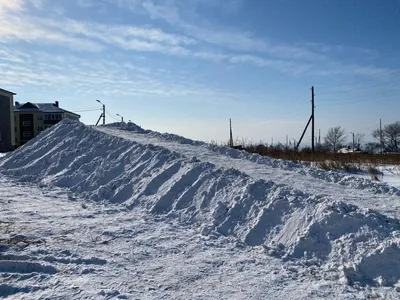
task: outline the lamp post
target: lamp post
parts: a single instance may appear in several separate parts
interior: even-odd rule
[[[102,105],[103,109],[103,111],[98,120],[96,124],[96,126],[97,126],[101,118],[103,118],[103,125],[105,125],[105,105],[101,102],[99,101],[101,100],[95,100]]]
[[[120,117],[121,117],[121,122],[124,122],[123,118],[124,117],[119,114],[115,114]]]

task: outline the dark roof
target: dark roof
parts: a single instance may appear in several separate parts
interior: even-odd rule
[[[58,113],[65,112],[69,113],[80,117],[80,115],[61,108],[56,106],[55,103],[36,103],[26,102],[28,103],[20,104],[21,105],[15,107],[15,111],[39,111],[44,112],[55,113],[60,112]]]
[[[36,104],[28,102],[26,103],[18,106],[18,109],[36,109],[36,110],[40,108],[36,105]]]
[[[3,89],[0,88],[0,91],[12,94],[12,95],[16,95],[17,94],[10,91]]]

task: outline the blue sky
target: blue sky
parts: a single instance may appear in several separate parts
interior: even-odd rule
[[[101,108],[95,100],[100,99],[108,107],[107,122],[113,121],[119,114],[146,128],[164,132],[170,132],[201,140],[227,141],[229,118],[233,119],[234,137],[255,142],[285,141],[287,135],[292,139],[298,139],[310,115],[311,86],[315,86],[316,126],[324,136],[329,127],[342,126],[349,132],[364,133],[368,136],[378,125],[381,117],[384,124],[400,120],[400,1],[290,0],[24,0],[0,0],[0,88],[11,90],[17,93],[16,100],[22,102],[53,102],[58,100],[63,108],[80,112],[83,123],[94,124],[101,111],[88,111]],[[309,132],[304,143],[310,143]]]

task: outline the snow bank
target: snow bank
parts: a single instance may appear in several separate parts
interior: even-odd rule
[[[130,131],[142,134],[151,138],[156,138],[163,141],[196,146],[202,146],[213,152],[236,159],[246,160],[269,167],[282,169],[284,170],[296,172],[300,174],[331,183],[335,183],[352,188],[360,189],[379,194],[388,194],[400,196],[400,190],[395,186],[388,185],[384,182],[376,182],[371,180],[370,176],[362,177],[351,175],[345,172],[335,171],[326,171],[318,168],[306,166],[285,160],[272,158],[250,153],[244,151],[233,149],[228,147],[205,143],[205,142],[188,139],[178,135],[166,133],[161,133],[149,130],[145,130],[132,123],[111,123],[104,126],[108,127]]]
[[[103,126],[105,127],[116,128],[124,130],[129,131],[140,133],[149,133],[152,131],[143,129],[142,127],[134,123],[130,122],[127,123],[123,122],[114,122],[116,123],[112,123],[104,125]]]
[[[41,185],[63,187],[69,189],[69,199],[81,198],[102,203],[124,205],[127,209],[142,208],[153,214],[161,214],[198,227],[202,234],[208,236],[229,235],[250,246],[259,246],[269,254],[306,265],[311,269],[317,267],[340,271],[339,279],[348,284],[394,286],[400,278],[400,268],[391,268],[387,266],[398,266],[400,259],[400,221],[370,210],[363,210],[353,205],[306,193],[272,181],[256,180],[237,170],[219,168],[210,163],[200,161],[194,157],[188,157],[151,144],[145,145],[103,133],[77,122],[65,120],[42,134],[0,161],[0,172],[22,181],[36,182]],[[246,159],[262,159],[250,154]],[[143,130],[132,125],[130,130]],[[285,167],[296,167],[287,162]],[[237,155],[237,151],[228,155]],[[270,160],[272,165],[277,161]]]

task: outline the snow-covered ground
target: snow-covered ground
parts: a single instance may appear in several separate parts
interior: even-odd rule
[[[382,178],[382,181],[387,183],[400,189],[400,166],[380,166],[379,169],[382,173],[383,174]]]
[[[361,299],[378,297],[399,298],[400,262],[400,194],[397,188],[365,179],[333,172],[329,172],[193,141],[176,136],[145,131],[134,125],[92,128],[66,119],[0,161],[0,201],[3,208],[0,212],[0,296],[18,299],[206,299],[268,299],[272,298],[305,299]]]
[[[273,297],[284,298],[317,298],[342,295],[349,299],[364,297],[360,291],[337,282],[333,270],[323,273],[314,265],[303,265],[294,261],[283,261],[267,254],[263,248],[246,246],[232,237],[218,235],[202,236],[195,227],[182,224],[176,219],[160,216],[153,216],[138,208],[129,209],[119,206],[101,205],[67,197],[67,191],[56,188],[40,188],[32,184],[18,183],[2,178],[0,182],[0,201],[2,208],[0,212],[0,296],[13,299],[269,299]]]
[[[392,165],[382,165],[377,167],[377,169],[380,173],[379,178],[379,180],[399,189],[400,189],[400,166]],[[356,176],[359,176],[365,178],[370,178],[370,174],[356,174]]]

